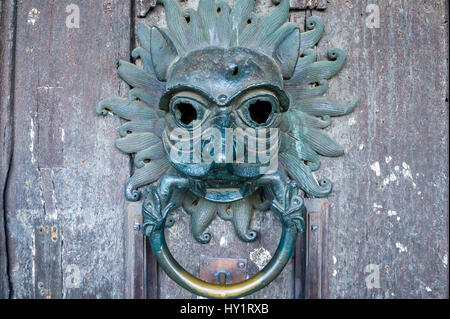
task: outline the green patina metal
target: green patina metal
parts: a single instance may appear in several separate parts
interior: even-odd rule
[[[201,0],[197,10],[190,9],[183,10],[176,0],[161,0],[166,12],[168,28],[149,27],[143,23],[137,27],[136,34],[141,45],[131,53],[135,59],[141,59],[144,68],[120,60],[118,73],[132,88],[127,98],[107,98],[98,104],[96,113],[105,115],[111,112],[128,121],[120,127],[116,147],[124,153],[133,154],[136,170],[127,183],[125,193],[127,200],[136,201],[140,199],[140,188],[146,186],[143,206],[144,234],[148,236],[159,263],[172,279],[190,291],[206,297],[228,298],[245,296],[267,285],[279,274],[291,257],[297,234],[304,231],[304,211],[303,198],[298,195],[299,188],[311,196],[324,197],[332,191],[332,185],[326,178],[316,180],[312,173],[320,168],[319,155],[333,157],[344,155],[344,148],[322,130],[331,124],[331,117],[346,115],[354,109],[357,102],[339,103],[322,96],[328,89],[328,80],[343,67],[346,57],[343,51],[335,48],[328,51],[329,60],[316,62],[317,56],[312,47],[318,43],[324,30],[323,22],[317,17],[309,17],[306,26],[308,30],[301,34],[296,24],[288,22],[289,0],[276,1],[274,7],[265,17],[259,17],[253,11],[255,0],[237,0],[231,11],[225,1]],[[250,227],[253,210],[273,210],[282,221],[283,232],[279,247],[272,260],[258,275],[242,283],[231,285],[215,285],[200,281],[182,269],[169,252],[164,237],[164,228],[173,224],[172,212],[181,207],[192,216],[192,234],[197,241],[207,244],[212,236],[205,231],[216,216],[232,222],[239,238],[248,242],[257,239],[257,232]],[[246,135],[241,141],[237,133],[229,144],[225,138],[228,129],[247,133],[249,129],[276,129],[276,134],[265,140],[264,145],[276,148],[275,158],[279,164],[275,171],[269,172],[262,170],[274,159],[249,161],[254,146],[250,141],[260,141],[258,136]],[[185,142],[191,147],[182,159],[177,157],[184,152],[172,152],[180,141],[173,138],[173,132],[182,129],[190,134]],[[205,131],[219,132],[218,138],[195,139],[195,131],[200,128]],[[212,153],[215,157],[210,161],[194,161],[194,155]],[[225,161],[227,147],[232,147],[232,161]],[[238,149],[244,150],[246,160],[237,160]]]

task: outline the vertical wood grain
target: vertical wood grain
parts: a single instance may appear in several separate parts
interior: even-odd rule
[[[14,156],[6,195],[10,273],[13,298],[61,297],[66,298],[114,298],[125,297],[127,278],[126,273],[127,213],[125,209],[124,185],[129,174],[129,158],[116,150],[114,144],[120,122],[115,116],[103,118],[96,115],[95,106],[102,99],[113,95],[125,96],[128,88],[118,77],[115,70],[118,59],[129,60],[131,27],[130,14],[130,3],[126,1],[52,1],[31,0],[18,2],[14,110]],[[80,10],[80,28],[66,28],[66,6],[76,4]]]
[[[0,2],[0,298],[8,298],[10,294],[10,281],[8,267],[8,255],[6,229],[6,200],[5,196],[7,184],[9,180],[9,175],[12,158],[14,139],[14,129],[13,125],[14,107],[13,103],[14,95],[14,67],[16,24],[16,1],[9,0]]]
[[[448,93],[448,1],[353,1],[337,0],[329,2],[327,10],[316,12],[325,22],[325,33],[318,45],[318,56],[325,60],[327,50],[338,46],[348,53],[347,61],[342,71],[330,81],[329,97],[339,100],[360,99],[354,114],[335,119],[328,132],[345,146],[346,152],[344,158],[324,159],[316,177],[327,176],[334,184],[333,192],[328,199],[330,205],[328,241],[329,245],[329,298],[448,298],[448,118],[449,114]],[[380,28],[368,28],[366,24],[366,6],[375,3],[380,8]],[[371,275],[378,275],[379,287],[366,284]],[[374,266],[375,272],[367,271]]]

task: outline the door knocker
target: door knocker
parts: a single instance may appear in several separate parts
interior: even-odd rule
[[[248,295],[266,286],[280,273],[291,257],[297,236],[305,227],[303,216],[305,209],[302,191],[310,196],[325,197],[332,191],[332,184],[324,178],[317,181],[313,174],[320,166],[319,155],[331,157],[343,156],[344,148],[322,130],[331,124],[331,117],[346,115],[354,109],[356,102],[339,103],[322,96],[328,89],[328,80],[343,67],[346,57],[344,51],[335,48],[328,51],[328,61],[316,62],[316,54],[312,47],[316,45],[324,30],[323,22],[315,15],[306,20],[307,31],[301,34],[296,24],[287,21],[290,7],[289,0],[274,1],[275,7],[262,18],[253,12],[255,0],[237,0],[231,10],[224,0],[200,0],[198,9],[182,9],[177,0],[159,0],[165,8],[167,28],[138,25],[136,34],[141,46],[132,51],[133,58],[142,60],[143,68],[124,61],[119,61],[118,74],[132,87],[127,98],[107,98],[97,105],[97,114],[105,115],[111,112],[128,121],[119,128],[120,139],[116,142],[117,149],[132,155],[136,170],[126,185],[125,196],[129,201],[139,201],[142,187],[145,195],[142,209],[144,234],[149,238],[151,246],[162,269],[181,286],[198,295],[213,298],[236,298]],[[192,217],[192,234],[197,241],[207,244],[212,236],[205,231],[216,215],[232,222],[238,237],[247,242],[256,240],[257,232],[250,228],[253,210],[272,210],[282,222],[282,234],[279,246],[271,261],[256,276],[237,284],[211,284],[200,280],[183,269],[172,256],[165,241],[164,229],[174,223],[172,215],[178,209],[183,209]]]

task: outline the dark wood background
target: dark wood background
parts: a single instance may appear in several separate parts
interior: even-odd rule
[[[126,96],[129,88],[116,76],[116,64],[119,59],[129,60],[131,49],[135,46],[134,29],[137,23],[164,25],[164,16],[160,5],[147,10],[153,1],[89,0],[1,0],[0,6],[0,296],[4,298],[176,298],[193,296],[177,286],[159,271],[141,234],[132,227],[140,221],[140,204],[125,202],[123,187],[131,170],[130,160],[113,147],[120,121],[114,117],[96,117],[95,106],[100,99],[113,95]],[[293,1],[291,17],[302,29],[306,17],[312,14],[321,16],[325,23],[325,34],[317,48],[319,57],[325,60],[327,50],[338,46],[348,53],[347,66],[331,81],[329,95],[341,100],[360,98],[354,114],[335,120],[328,131],[346,147],[346,156],[335,159],[324,159],[318,175],[329,177],[336,185],[329,199],[326,269],[328,298],[448,298],[448,280],[448,0],[353,1],[343,0],[315,1],[318,10],[304,9],[304,0]],[[201,246],[191,239],[188,215],[178,214],[176,226],[168,231],[168,242],[176,258],[191,271],[196,272],[200,255],[248,258],[250,274],[258,270],[254,251],[273,253],[278,243],[280,227],[271,214],[258,214],[254,226],[262,235],[256,243],[245,244],[236,239],[229,223],[217,220],[210,226],[214,239],[209,246]],[[293,260],[276,281],[252,297],[279,298],[299,297],[295,287],[295,264]],[[65,8],[72,3],[80,6],[80,29],[67,29]],[[381,28],[366,28],[367,3],[378,3],[380,10]],[[259,14],[271,7],[268,0],[257,0]],[[195,0],[188,0],[183,6],[197,4]]]

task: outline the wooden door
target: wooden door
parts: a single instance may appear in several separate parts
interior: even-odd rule
[[[0,3],[1,21],[0,50],[0,298],[197,298],[173,282],[159,269],[149,248],[140,231],[140,203],[126,202],[123,189],[131,170],[130,158],[113,147],[120,121],[117,117],[97,117],[94,106],[103,98],[114,95],[126,97],[129,87],[115,74],[118,59],[131,60],[130,52],[136,44],[134,29],[139,22],[155,25],[164,25],[163,7],[153,1],[89,0],[5,0]],[[350,298],[446,298],[448,292],[448,1],[311,1],[312,9],[305,9],[309,1],[291,0],[291,19],[304,29],[305,19],[313,13],[325,21],[325,34],[316,49],[319,57],[325,60],[327,50],[338,46],[348,53],[346,66],[330,83],[329,95],[339,100],[359,99],[358,107],[350,116],[336,119],[328,132],[345,146],[346,156],[334,159],[323,159],[320,174],[334,181],[334,191],[327,200],[309,199],[310,226],[319,225],[321,230],[299,239],[295,256],[275,282],[248,298],[298,298],[307,297]],[[213,238],[209,245],[198,244],[191,236],[189,215],[177,213],[175,226],[167,231],[168,244],[177,260],[191,272],[198,273],[201,256],[241,258],[248,260],[248,275],[256,273],[275,251],[282,230],[279,223],[270,212],[256,215],[253,227],[259,231],[259,239],[252,244],[243,243],[235,236],[230,223],[217,219],[209,228]],[[261,14],[271,8],[270,0],[256,0],[257,12]],[[181,6],[196,6],[198,0],[187,0]],[[378,11],[380,20],[379,27],[372,20]],[[79,11],[79,28],[74,16]]]

